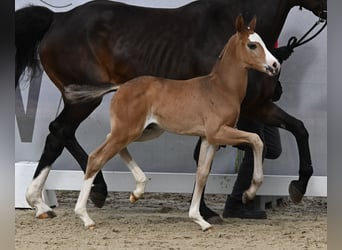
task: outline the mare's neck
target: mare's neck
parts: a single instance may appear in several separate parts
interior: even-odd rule
[[[215,24],[219,27],[227,27],[227,24],[230,24],[232,19],[234,19],[237,15],[242,13],[245,17],[252,18],[253,14],[257,16],[258,23],[256,31],[263,39],[266,45],[270,49],[272,49],[279,36],[282,29],[284,25],[289,12],[293,7],[299,5],[299,0],[262,0],[264,1],[256,0],[214,0],[199,0],[205,2],[212,2],[212,6],[216,5],[217,7],[215,15],[219,17],[218,20],[219,24]],[[260,8],[260,4],[265,7]]]

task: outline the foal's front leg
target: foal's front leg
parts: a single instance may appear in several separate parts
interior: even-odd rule
[[[195,187],[190,207],[189,212],[189,217],[196,223],[200,225],[202,230],[205,231],[211,228],[212,226],[211,224],[204,220],[199,211],[201,196],[209,174],[210,170],[210,166],[218,146],[209,144],[205,138],[202,138],[198,167],[197,169]]]
[[[214,144],[221,145],[235,145],[245,143],[243,144],[248,144],[252,147],[254,158],[254,168],[253,175],[250,187],[245,191],[243,195],[242,200],[245,204],[249,200],[254,198],[258,189],[261,185],[263,181],[262,156],[263,146],[263,142],[257,134],[239,130],[225,125],[222,125],[218,130],[211,134],[210,141],[213,141]]]

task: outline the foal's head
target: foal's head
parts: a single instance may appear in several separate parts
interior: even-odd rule
[[[265,73],[271,76],[278,74],[280,69],[280,64],[276,58],[269,52],[264,43],[258,34],[254,32],[256,24],[256,20],[255,16],[251,21],[250,24],[246,27],[242,16],[238,16],[235,23],[236,30],[236,34],[232,38],[234,39],[231,41],[235,47],[235,52],[236,56],[240,59],[244,67],[254,69]]]

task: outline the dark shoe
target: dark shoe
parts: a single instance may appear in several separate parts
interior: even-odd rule
[[[229,204],[229,200],[224,209],[223,214],[223,218],[231,218],[250,219],[267,219],[266,211],[254,209],[252,206],[244,204],[240,201],[241,202],[234,202],[234,204]]]

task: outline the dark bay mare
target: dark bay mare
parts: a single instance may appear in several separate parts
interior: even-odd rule
[[[75,137],[75,132],[80,124],[101,103],[102,97],[85,103],[69,103],[64,96],[65,87],[72,84],[97,85],[122,83],[140,75],[150,75],[173,79],[187,79],[209,73],[228,37],[234,33],[234,19],[241,13],[245,16],[257,15],[258,25],[256,30],[269,49],[273,48],[291,8],[300,6],[311,11],[318,16],[326,18],[327,0],[200,0],[176,9],[161,9],[138,7],[110,1],[96,1],[90,2],[63,13],[55,13],[44,7],[30,6],[15,12],[16,78],[15,87],[26,67],[30,68],[33,75],[39,68],[40,63],[51,80],[61,92],[64,102],[64,109],[49,126],[50,133],[46,139],[45,146],[31,184],[26,193],[27,202],[37,210],[36,216],[40,218],[54,217],[55,213],[43,202],[41,193],[52,164],[59,156],[65,147],[77,161],[85,173],[88,156]],[[253,71],[249,71],[249,80],[246,97],[242,103],[241,115],[258,120],[266,124],[283,128],[291,132],[296,138],[299,154],[299,180],[292,181],[289,189],[291,198],[297,203],[302,199],[313,171],[308,140],[308,133],[302,122],[288,114],[271,101],[275,79]],[[97,207],[102,207],[107,195],[107,186],[100,171],[94,181],[90,197]]]

